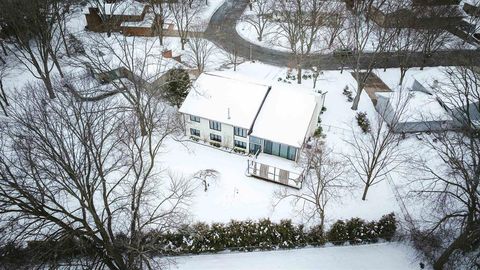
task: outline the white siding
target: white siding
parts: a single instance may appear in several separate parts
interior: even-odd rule
[[[195,122],[190,120],[190,115],[184,113],[185,122],[186,134],[189,138],[191,136],[190,132],[190,128],[196,129],[200,131],[200,140],[207,142],[211,142],[210,138],[210,134],[214,134],[218,135],[222,137],[222,141],[221,143],[222,147],[230,148],[234,148],[234,140],[237,140],[245,142],[247,146],[246,152],[248,152],[248,135],[246,138],[234,136],[234,127],[225,123],[221,123],[221,131],[210,129],[209,120],[204,118],[200,118],[200,122]]]

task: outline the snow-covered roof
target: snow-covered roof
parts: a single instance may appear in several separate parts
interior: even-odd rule
[[[297,86],[284,86],[280,84],[275,84],[268,95],[256,121],[251,135],[257,137],[300,148],[304,141],[306,135],[317,104],[314,92],[311,90],[304,89]]]
[[[181,113],[193,115],[231,125],[243,128],[250,129],[251,126],[268,90],[269,86],[252,81],[245,78],[244,79],[227,77],[219,71],[212,73],[204,73],[199,76],[179,110]]]
[[[125,1],[121,1],[113,3],[103,3],[100,7],[99,5],[95,6],[101,11],[99,12],[105,12],[105,15],[116,15],[133,16],[137,16],[142,14],[145,8],[145,4],[138,2],[134,0],[123,0]],[[84,10],[84,13],[89,14],[88,7]]]
[[[301,147],[307,134],[311,120],[317,104],[316,93],[311,90],[295,85],[269,82],[270,86],[263,81],[250,78],[235,73],[223,72],[201,74],[186,98],[180,109],[181,113],[193,115],[231,125],[248,129],[254,124],[251,135],[257,137],[296,147]]]
[[[393,110],[397,111],[402,109],[397,106],[407,106],[403,109],[403,113],[400,118],[400,122],[414,122],[437,121],[449,121],[453,120],[450,114],[440,104],[435,95],[425,93],[418,91],[405,91],[387,92],[377,93],[377,96],[386,98],[390,100],[389,104],[391,105]]]
[[[123,27],[142,28],[149,28],[153,26],[154,20],[155,15],[152,13],[147,13],[142,21],[128,21],[122,22],[121,26]]]

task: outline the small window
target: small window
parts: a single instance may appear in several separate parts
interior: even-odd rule
[[[238,127],[234,127],[234,132],[235,136],[244,137],[244,138],[247,137],[247,130],[243,128]]]
[[[221,142],[222,140],[221,136],[216,134],[210,134],[210,140],[218,142]]]
[[[214,130],[221,131],[221,123],[219,122],[213,121],[209,121],[210,129]]]
[[[246,149],[246,143],[241,141],[235,140],[234,139],[234,143],[235,147],[239,148]]]
[[[194,122],[200,122],[200,117],[192,115],[190,115],[190,120]]]
[[[192,128],[191,127],[190,132],[191,135],[199,137],[200,135],[200,131],[198,129],[194,129]]]

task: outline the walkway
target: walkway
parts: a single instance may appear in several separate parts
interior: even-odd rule
[[[232,51],[235,47],[238,55],[249,60],[251,50],[253,60],[258,60],[264,63],[279,66],[289,66],[293,61],[292,54],[271,49],[259,46],[243,39],[236,31],[236,24],[248,4],[248,0],[226,0],[224,4],[213,14],[205,33],[205,37],[220,47],[228,51]],[[422,66],[443,66],[462,65],[480,60],[480,50],[448,50],[434,53],[424,63],[422,53],[415,53],[410,59],[410,66],[418,67]],[[336,58],[331,54],[313,54],[304,64],[305,67],[316,66],[324,70],[333,70],[340,69],[342,66],[340,59]],[[399,67],[399,63],[393,53],[382,53],[376,62],[375,68],[392,68]],[[370,62],[372,55],[366,52],[361,63],[365,68]]]

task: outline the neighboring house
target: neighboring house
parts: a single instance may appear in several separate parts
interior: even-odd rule
[[[184,114],[186,134],[196,140],[201,140],[215,146],[233,149],[238,152],[243,152],[253,154],[264,153],[277,156],[296,161],[305,142],[311,137],[318,126],[320,113],[324,99],[324,94],[317,93],[309,89],[277,83],[269,85],[236,75],[220,72],[214,73],[204,73],[199,76],[181,107],[180,112]]]
[[[458,4],[459,0],[425,1],[408,0],[404,1],[390,0],[386,2],[380,1],[380,6],[373,5],[370,9],[370,15],[373,21],[382,27],[438,28],[443,28],[460,26],[466,24],[463,20],[465,14]]]
[[[98,6],[90,7],[88,9],[85,13],[87,23],[86,28],[91,31],[97,32],[120,31],[122,23],[127,22],[142,22],[144,19],[149,7],[142,3],[132,0],[125,0],[112,3],[104,3]]]
[[[378,98],[377,101],[376,109],[391,128],[393,128],[394,132],[405,133],[442,131],[455,129],[456,122],[445,107],[442,106],[437,97],[429,93],[422,91],[416,91],[411,89],[407,90],[385,93],[377,93]],[[405,105],[405,108],[400,107]],[[399,114],[400,110],[403,113]]]
[[[96,32],[120,32],[127,36],[154,36],[158,34],[161,29],[158,29],[159,24],[163,26],[164,35],[167,34],[171,36],[177,34],[174,30],[174,22],[170,20],[165,20],[163,24],[160,23],[162,19],[160,15],[154,13],[151,5],[135,0],[123,0],[119,1],[107,1],[101,5],[90,7],[85,11],[86,20],[87,22],[86,29]],[[170,0],[163,4],[172,4],[177,2],[177,0]]]
[[[392,122],[396,121],[395,112],[399,111],[398,107],[405,103],[404,100],[409,99],[402,115],[394,128],[395,132],[431,132],[457,129],[464,125],[467,118],[465,111],[468,111],[468,118],[474,125],[480,124],[480,120],[479,101],[470,100],[471,103],[468,109],[461,107],[454,107],[453,104],[465,104],[456,93],[450,93],[446,84],[442,83],[443,81],[448,82],[448,79],[443,77],[444,75],[439,74],[434,77],[428,76],[428,79],[419,77],[414,79],[412,85],[406,90],[387,93],[377,93],[378,98],[377,100],[376,109],[387,123],[392,127]]]

